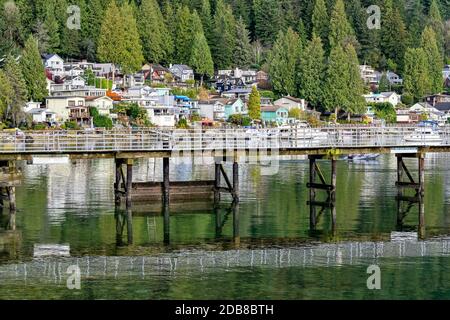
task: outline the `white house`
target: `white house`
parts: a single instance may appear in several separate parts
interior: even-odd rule
[[[410,106],[409,111],[414,112],[418,114],[426,114],[428,118],[428,119],[444,123],[446,122],[448,117],[450,116],[445,113],[446,112],[441,111],[429,104],[425,102],[415,103],[411,108]]]
[[[64,74],[64,61],[59,55],[55,54],[45,54],[47,55],[43,55],[44,65],[45,68],[50,71],[53,77],[56,76],[63,76]]]
[[[378,83],[377,74],[376,72],[371,66],[367,65],[361,65],[359,67],[360,69],[360,73],[361,77],[366,84],[374,84]]]
[[[198,103],[199,113],[202,118],[206,118],[210,120],[224,120],[226,119],[225,108],[225,104],[218,100],[211,100],[207,101],[199,101]]]
[[[173,112],[173,108],[166,107],[162,106],[154,106],[156,107],[152,107],[146,108],[146,109],[148,116],[150,122],[155,125],[159,127],[174,127],[175,125],[175,116]]]
[[[106,96],[107,89],[100,89],[93,86],[88,86],[78,87],[72,86],[68,88],[63,87],[51,92],[51,96],[56,97],[60,97],[75,96],[73,97],[81,96],[85,97],[92,96],[99,97]],[[57,88],[54,85],[53,88]]]
[[[76,76],[71,79],[59,84],[53,83],[50,84],[50,94],[54,93],[56,91],[71,91],[77,89],[84,88],[86,85],[86,81],[80,76]]]
[[[47,109],[48,109],[56,114],[56,120],[64,122],[69,119],[70,113],[70,108],[77,107],[81,107],[85,106],[85,98],[80,96],[57,96],[53,97],[46,97],[46,105]]]
[[[48,123],[52,123],[56,122],[56,113],[44,108],[34,108],[29,110],[25,113],[32,115],[32,121],[36,123],[41,123],[45,122]]]
[[[296,108],[301,109],[299,110],[305,111],[307,107],[307,102],[303,99],[296,98],[289,96],[285,96],[275,101],[273,104],[280,107],[283,107],[289,110]]]
[[[376,94],[374,93],[363,95],[367,103],[385,103],[389,102],[390,103],[395,107],[401,102],[401,96],[394,92],[382,92]]]
[[[111,115],[111,111],[113,107],[113,100],[106,96],[102,96],[104,97],[86,97],[85,100],[85,106],[90,107],[96,107],[100,115],[104,115],[109,116]]]
[[[180,64],[176,64],[174,65],[170,65],[169,71],[170,70],[176,80],[180,82],[185,82],[189,80],[194,80],[194,74],[193,70],[189,66]]]

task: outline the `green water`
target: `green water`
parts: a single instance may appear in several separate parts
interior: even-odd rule
[[[308,178],[308,163],[304,160],[281,161],[276,175],[261,175],[261,167],[242,164],[240,172],[241,201],[234,213],[229,197],[224,196],[220,210],[214,210],[206,203],[184,204],[171,207],[169,225],[164,225],[163,215],[159,206],[134,204],[128,214],[124,207],[115,208],[113,198],[113,162],[109,160],[79,161],[75,164],[59,165],[24,165],[22,185],[17,188],[17,211],[12,222],[6,208],[0,219],[0,299],[296,299],[450,299],[450,257],[448,240],[450,232],[449,193],[450,168],[444,155],[429,155],[426,160],[425,227],[418,240],[411,240],[414,254],[402,254],[402,244],[397,253],[353,256],[356,249],[341,257],[340,246],[364,249],[368,253],[372,246],[390,246],[393,231],[419,233],[419,206],[413,206],[405,218],[398,222],[395,182],[396,174],[394,156],[384,156],[373,162],[350,163],[343,161],[338,163],[336,217],[334,229],[329,210],[322,214],[314,231],[310,229],[307,182]],[[171,180],[213,179],[212,166],[185,164],[172,164]],[[141,181],[161,180],[161,162],[140,161],[134,169],[134,179]],[[38,244],[62,244],[70,246],[70,257],[60,258],[51,257],[33,258]],[[81,268],[81,290],[69,290],[66,286],[65,266],[78,258]],[[366,285],[368,265],[377,264],[381,270],[381,290],[369,290]],[[267,249],[284,255],[267,262],[259,262],[258,252]],[[301,255],[310,252],[306,248],[331,253],[302,262]],[[210,256],[219,255],[225,260],[208,264]],[[437,249],[431,253],[421,247],[431,242]],[[184,257],[190,254],[196,257],[192,266]],[[239,255],[244,257],[238,262],[226,258]],[[329,172],[326,162],[321,164],[326,176]],[[409,166],[416,167],[414,160],[407,160]],[[171,264],[178,258],[179,266]]]

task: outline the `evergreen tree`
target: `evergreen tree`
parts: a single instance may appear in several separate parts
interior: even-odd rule
[[[223,0],[217,0],[216,7],[216,11],[214,17],[214,27],[213,32],[214,44],[212,48],[213,58],[214,62],[219,69],[227,69],[234,66],[233,60],[233,56],[236,40],[236,23],[230,6],[224,4]]]
[[[323,86],[325,67],[325,60],[323,46],[320,38],[313,33],[313,38],[306,46],[302,52],[301,55],[298,71],[298,80],[299,96],[307,101],[315,108],[319,106],[323,97]]]
[[[348,86],[350,75],[348,69],[347,55],[341,45],[337,45],[332,47],[329,58],[324,87],[324,98],[323,102],[325,107],[328,111],[334,111],[337,118],[339,110],[346,107],[349,87]]]
[[[0,45],[0,56],[5,55],[14,51],[14,53],[19,50],[23,43],[23,28],[21,22],[20,8],[12,1],[7,1],[2,3],[1,2],[0,13],[0,34],[1,38]]]
[[[139,12],[138,13],[138,27],[143,47],[143,51],[145,59],[150,62],[158,63],[164,60],[169,55],[167,43],[168,39],[165,35],[168,34],[168,31],[162,17],[157,0],[142,0]]]
[[[81,26],[82,28],[82,37],[81,46],[82,56],[90,60],[95,58],[96,47],[97,47],[98,36],[100,32],[101,24],[104,13],[105,8],[102,0],[89,0],[86,9],[85,18]]]
[[[413,0],[413,2],[408,15],[409,18],[408,21],[409,47],[417,47],[420,42],[422,30],[424,29],[424,23],[425,19],[423,5],[421,0]]]
[[[326,5],[324,0],[315,0],[315,4],[313,13],[312,18],[312,33],[320,37],[323,42],[328,40],[328,36],[329,18]]]
[[[213,41],[212,34],[213,36],[212,24],[212,20],[211,9],[210,0],[202,0],[202,2],[200,12],[200,17],[202,22],[204,33],[209,45],[211,45]]]
[[[189,61],[192,36],[190,32],[191,14],[187,6],[183,6],[178,8],[177,13],[177,19],[175,22],[175,31],[174,38],[176,42],[176,49],[174,53],[174,60],[178,63],[183,64],[187,64]]]
[[[48,36],[48,40],[42,45],[46,48],[46,52],[51,53],[60,53],[60,34],[59,30],[60,28],[59,23],[55,16],[56,6],[54,0],[52,1],[48,1],[46,4],[44,16],[44,27]]]
[[[421,48],[408,48],[405,53],[404,70],[404,93],[409,94],[417,101],[426,95],[431,93],[432,84],[428,74],[429,70],[427,58],[425,51]]]
[[[278,33],[282,28],[282,14],[279,1],[275,0],[253,0],[253,6],[255,29],[255,34],[256,38],[260,40],[264,45],[268,45],[272,44]]]
[[[299,21],[297,28],[297,32],[299,36],[301,45],[302,47],[307,44],[308,37],[306,28],[302,18],[300,18]]]
[[[6,119],[4,117],[11,105],[13,101],[15,95],[14,90],[9,81],[9,80],[6,75],[3,71],[4,70],[0,69],[0,118],[2,122]]]
[[[445,34],[444,36],[445,28],[444,23],[442,18],[437,0],[432,0],[429,10],[428,18],[428,22],[427,25],[432,27],[435,33],[438,47],[442,55],[444,53],[445,45]]]
[[[44,53],[47,52],[48,47],[49,35],[48,31],[45,26],[45,25],[42,21],[38,20],[33,30],[34,37],[35,37],[38,44],[38,49],[40,53]]]
[[[381,22],[381,26],[382,42],[381,40],[383,54],[387,59],[391,59],[397,66],[396,72],[402,71],[402,64],[408,38],[407,37],[406,29],[398,9],[392,7],[392,0],[386,0],[385,7],[385,15]]]
[[[248,107],[248,113],[250,118],[254,120],[262,118],[261,117],[261,99],[260,94],[256,87],[257,86],[253,86],[251,92],[249,96]]]
[[[27,96],[29,100],[38,101],[43,101],[48,94],[47,87],[47,83],[45,74],[45,70],[40,56],[36,39],[30,36],[26,42],[20,62],[22,72],[25,82],[28,94]]]
[[[241,17],[237,22],[236,27],[236,43],[234,53],[234,57],[233,61],[234,61],[236,67],[244,68],[250,66],[252,58],[252,48],[250,43],[249,34],[244,21]]]
[[[347,93],[347,102],[345,106],[345,110],[348,115],[348,120],[350,120],[350,114],[362,114],[365,110],[365,100],[363,96],[364,92],[364,86],[363,81],[360,75],[359,62],[357,56],[356,51],[352,44],[347,44],[345,50],[347,57],[347,63],[349,78]]]
[[[438,47],[434,31],[431,27],[427,26],[423,32],[421,41],[421,45],[427,57],[428,73],[431,83],[431,93],[441,93],[443,86],[442,72],[443,66],[443,60]]]
[[[284,34],[281,30],[269,55],[269,73],[274,90],[277,94],[295,96],[297,92],[296,79],[296,67],[299,61],[300,51],[300,40],[298,34],[294,32],[290,27]]]
[[[26,84],[19,66],[16,60],[10,55],[6,59],[4,69],[4,73],[6,77],[7,81],[11,87],[13,92],[13,96],[9,98],[9,103],[5,111],[5,119],[11,122],[14,127],[20,124],[24,117],[23,108],[27,100],[27,91]]]
[[[391,86],[388,78],[386,72],[383,72],[383,73],[380,79],[378,87],[378,91],[381,92],[386,92],[390,91]]]
[[[204,85],[203,84],[203,78],[205,75],[212,76],[214,73],[214,66],[209,46],[203,32],[198,32],[194,38],[192,45],[190,60],[190,65],[196,73],[201,75],[201,79],[200,86]]]
[[[338,45],[343,45],[348,42],[354,42],[354,32],[350,24],[347,19],[345,8],[343,0],[336,0],[335,5],[331,14],[330,23],[329,40],[329,44],[331,48],[332,48]]]
[[[97,56],[101,62],[110,62],[114,64],[119,64],[122,62],[121,57],[123,51],[125,50],[124,45],[124,41],[122,31],[123,30],[120,11],[116,4],[116,1],[112,0],[105,11],[105,16],[102,23],[98,41]]]
[[[140,69],[143,61],[142,47],[140,41],[139,34],[137,30],[136,22],[132,14],[132,10],[131,6],[125,3],[120,9],[116,4],[115,0],[112,0],[106,10],[99,37],[97,53],[99,59],[103,62],[110,62],[114,65],[120,65],[125,74],[134,72]],[[113,70],[113,82],[114,78],[115,70]]]
[[[124,51],[121,52],[121,59],[120,64],[123,73],[130,74],[135,72],[141,69],[144,59],[142,51],[142,47],[139,35],[137,28],[137,24],[133,14],[133,9],[128,3],[124,3],[120,10],[123,28],[122,31],[124,35]]]

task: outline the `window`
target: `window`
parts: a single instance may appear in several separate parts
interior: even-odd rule
[[[75,101],[71,100],[68,101],[68,106],[73,107],[71,106],[75,106]]]

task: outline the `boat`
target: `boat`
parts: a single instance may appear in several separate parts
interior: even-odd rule
[[[375,160],[381,155],[376,153],[372,153],[370,154],[351,154],[344,158],[345,160],[354,161],[370,161]]]
[[[440,144],[443,140],[439,133],[438,126],[436,122],[430,121],[424,121],[418,124],[420,125],[415,129],[413,133],[404,137],[405,142],[412,142],[430,144]]]
[[[311,127],[308,123],[304,122],[300,122],[290,126],[289,125],[281,126],[277,127],[275,130],[279,135],[282,139],[296,140],[319,141],[328,139],[328,133],[324,132],[319,129],[315,129]]]

